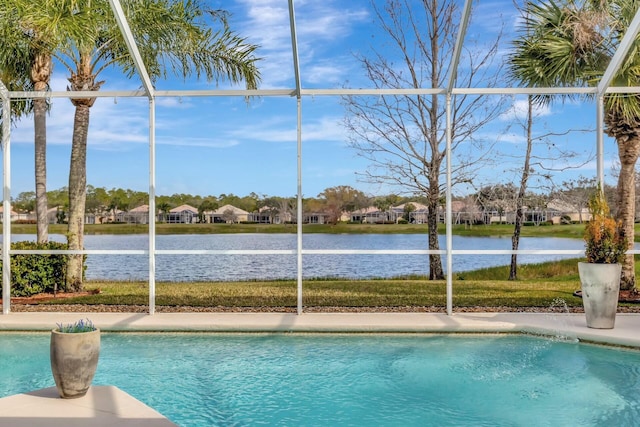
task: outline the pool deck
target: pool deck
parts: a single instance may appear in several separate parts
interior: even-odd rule
[[[151,315],[134,313],[77,313],[21,312],[0,315],[0,331],[49,331],[58,323],[72,323],[83,318],[89,318],[104,332],[147,332],[292,333],[510,333],[538,334],[603,344],[640,348],[640,314],[617,314],[615,329],[592,329],[587,327],[584,314],[545,313],[458,313],[450,315],[435,313],[305,313],[300,315],[284,313],[164,313]],[[175,425],[155,411],[117,388],[110,386],[91,387],[86,397],[70,400],[58,398],[54,387],[0,399],[0,426],[30,427],[47,426],[142,426],[161,427]]]

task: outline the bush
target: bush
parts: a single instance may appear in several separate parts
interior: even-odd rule
[[[52,292],[56,289],[60,290],[65,288],[65,276],[67,256],[63,255],[18,254],[11,256],[11,296],[29,296],[44,292]],[[64,243],[52,242],[41,244],[31,241],[12,242],[12,249],[23,250],[64,250],[68,248],[68,245]],[[0,260],[0,275],[2,271],[2,264]]]
[[[16,220],[11,223],[15,224],[36,224],[36,220]]]
[[[591,215],[591,220],[586,224],[584,238],[586,244],[585,255],[588,263],[619,263],[623,262],[627,248],[627,239],[624,233],[624,229],[621,222],[616,220],[611,216],[609,208],[603,193],[599,188],[589,201],[589,211]]]
[[[406,219],[402,218],[400,218],[399,220],[398,218],[397,224],[408,224],[408,221]]]

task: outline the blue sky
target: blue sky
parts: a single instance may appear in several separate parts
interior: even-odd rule
[[[252,193],[273,196],[294,196],[296,192],[296,99],[288,97],[260,97],[247,102],[239,97],[193,98],[157,98],[156,123],[156,194],[187,193],[205,195],[234,194],[242,196]],[[379,49],[385,49],[384,39],[375,24],[368,0],[295,1],[303,88],[371,87],[353,53],[368,54],[372,45]],[[99,98],[91,111],[88,153],[88,183],[97,187],[148,190],[149,174],[148,134],[148,101],[144,98]],[[368,164],[348,145],[346,132],[341,123],[345,114],[338,97],[303,98],[303,195],[314,198],[327,187],[350,185],[372,195],[387,193],[389,189],[381,185],[361,182],[358,175]],[[262,80],[261,89],[294,88],[290,34],[286,0],[210,1],[212,8],[224,8],[232,11],[231,23],[234,29],[260,46]],[[492,154],[493,164],[483,170],[475,182],[476,187],[489,183],[516,181],[519,154],[523,149],[524,134],[517,124],[522,114],[522,100],[516,100],[512,108],[476,136],[495,146]],[[57,189],[67,185],[70,145],[74,110],[68,99],[54,99],[48,123],[48,190]],[[504,32],[499,54],[506,54],[517,20],[517,14],[510,1],[478,1],[468,39],[493,40],[502,27]],[[595,129],[595,107],[593,103],[561,102],[537,110],[536,134],[573,129]],[[33,129],[31,119],[24,119],[12,131],[12,195],[33,190]],[[552,139],[556,145],[580,151],[580,159],[561,158],[553,162],[556,168],[580,164],[595,152],[595,133],[566,135]],[[102,90],[131,90],[141,87],[138,78],[126,79],[113,69],[101,77],[106,81]],[[157,89],[224,88],[225,84],[191,81],[168,80],[158,82]],[[595,176],[595,161],[555,176],[557,182],[580,175]],[[59,65],[54,68],[51,90],[61,91],[66,89],[66,71]],[[607,138],[606,170],[615,165],[616,153],[612,141]],[[541,155],[549,148],[541,145],[536,152]],[[459,195],[469,188],[456,190]]]

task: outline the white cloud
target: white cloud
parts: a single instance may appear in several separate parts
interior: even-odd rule
[[[128,144],[148,143],[148,116],[146,108],[141,108],[141,100],[122,100],[118,103],[106,98],[99,98],[90,110],[90,121],[88,139],[88,148],[116,150],[126,150]],[[47,121],[47,145],[71,145],[74,122],[75,108],[68,99],[57,98],[52,100],[52,106]],[[12,143],[21,144],[33,144],[33,117],[26,117],[20,121],[11,134]]]
[[[511,108],[499,116],[501,121],[511,121],[516,120],[521,121],[526,120],[528,111],[528,101],[525,99],[515,100]],[[533,117],[536,118],[549,116],[553,113],[549,105],[545,105],[534,103],[533,106]]]
[[[367,18],[368,12],[363,9],[358,9],[344,2],[327,0],[327,1],[296,2],[296,29],[298,41],[298,51],[301,67],[308,72],[311,67],[306,65],[320,61],[327,62],[323,67],[330,71],[320,82],[343,82],[348,75],[347,68],[339,57],[323,58],[318,57],[333,53],[332,47],[341,42],[352,33],[355,24]],[[238,31],[247,37],[250,41],[259,45],[258,55],[264,59],[259,65],[263,78],[262,88],[292,87],[294,75],[291,36],[287,3],[281,0],[239,0],[245,8],[248,19]],[[303,79],[307,82],[314,83],[319,81],[309,77],[303,73]]]
[[[192,103],[184,98],[180,97],[158,97],[155,99],[157,107],[165,107],[175,109],[187,109],[193,107]]]
[[[158,137],[155,142],[160,145],[198,147],[203,148],[226,148],[236,146],[240,144],[239,140],[220,138],[217,139],[200,137],[188,137]]]
[[[249,125],[245,125],[240,129],[234,129],[224,133],[231,138],[235,138],[250,141],[279,142],[288,142],[295,143],[297,139],[296,123],[289,117],[272,118]],[[345,141],[346,139],[344,128],[340,124],[342,118],[329,116],[323,116],[315,120],[303,122],[302,129],[302,137],[303,141]]]

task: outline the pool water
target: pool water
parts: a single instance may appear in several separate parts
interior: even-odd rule
[[[640,352],[517,335],[448,336],[430,335],[175,334],[103,333],[101,356],[94,384],[117,386],[182,426],[617,426],[637,425],[640,415]],[[0,397],[55,385],[49,367],[49,334],[0,334]]]

